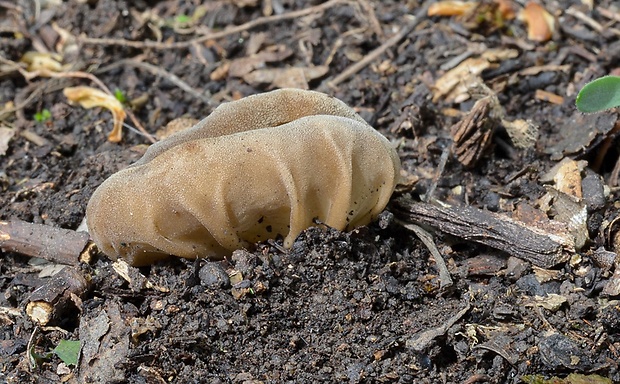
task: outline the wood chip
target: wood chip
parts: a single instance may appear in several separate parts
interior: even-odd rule
[[[48,325],[55,320],[60,321],[69,310],[81,308],[81,301],[75,298],[82,298],[90,287],[90,278],[77,269],[73,268],[67,267],[53,277],[44,285],[36,289],[32,294],[26,307],[26,313],[34,322],[42,326]]]
[[[478,6],[478,2],[467,1],[438,1],[438,2],[431,4],[428,9],[427,14],[429,16],[461,16],[471,11]]]
[[[1,156],[5,155],[8,148],[9,141],[12,139],[15,133],[15,130],[5,126],[0,126],[0,156]]]
[[[535,93],[535,98],[538,100],[547,101],[554,104],[558,105],[562,105],[564,103],[564,99],[562,96],[546,91],[539,89],[537,89]]]

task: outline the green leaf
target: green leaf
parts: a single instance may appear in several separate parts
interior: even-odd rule
[[[77,365],[79,354],[81,347],[81,343],[79,340],[75,341],[71,340],[61,340],[54,350],[52,352],[58,356],[66,365]]]
[[[588,113],[601,111],[620,106],[620,77],[616,76],[606,76],[595,80],[585,85],[581,90],[577,96],[576,103],[577,108],[582,112]]]

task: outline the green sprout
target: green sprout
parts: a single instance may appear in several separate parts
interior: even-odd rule
[[[175,23],[180,24],[186,24],[190,23],[192,19],[191,18],[190,16],[181,14],[182,15],[177,15],[175,18]]]
[[[208,6],[198,6],[195,10],[193,14],[189,15],[181,14],[177,15],[173,18],[167,19],[164,25],[169,27],[178,28],[188,28],[194,26],[198,23],[201,18],[205,16],[208,10]]]
[[[127,101],[127,99],[124,92],[121,89],[117,88],[116,88],[114,92],[114,95],[115,97],[120,103],[125,104]]]
[[[35,113],[34,116],[34,120],[39,123],[43,123],[51,119],[51,113],[48,109],[44,109],[40,111]]]
[[[577,95],[576,104],[579,111],[586,113],[598,112],[620,106],[620,77],[616,76],[606,76],[595,80],[585,85]]]

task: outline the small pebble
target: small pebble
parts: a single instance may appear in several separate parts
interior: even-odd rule
[[[216,262],[208,262],[200,269],[199,273],[199,277],[202,285],[212,289],[223,288],[228,288],[230,285],[230,280],[227,272],[223,268],[220,263]]]

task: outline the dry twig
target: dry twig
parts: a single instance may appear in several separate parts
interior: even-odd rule
[[[375,60],[391,47],[395,45],[406,36],[413,31],[413,30],[426,16],[428,5],[425,5],[417,12],[401,30],[376,49],[372,51],[361,60],[352,65],[339,75],[331,80],[327,80],[324,84],[330,87],[335,87],[340,83],[361,70]]]
[[[122,39],[78,37],[77,39],[81,44],[98,45],[113,45],[137,48],[168,49],[173,49],[188,48],[194,44],[203,42],[208,40],[217,39],[248,30],[263,25],[297,18],[324,11],[334,6],[347,3],[349,0],[330,0],[319,5],[279,15],[268,16],[259,18],[235,27],[229,28],[223,31],[210,33],[201,36],[187,41],[171,43],[151,41],[131,41]]]
[[[77,265],[81,261],[86,262],[90,261],[90,256],[89,235],[84,232],[76,232],[71,230],[53,227],[47,225],[35,224],[14,219],[9,221],[0,221],[0,248],[6,251],[17,252],[21,254],[41,258],[61,264],[72,265]]]
[[[439,272],[440,286],[443,289],[453,286],[453,282],[450,275],[447,267],[444,260],[436,246],[433,240],[432,235],[421,227],[417,225],[413,224],[403,224],[404,227],[414,232],[416,235],[424,244],[428,249],[435,260]]]
[[[154,65],[133,59],[124,59],[107,66],[97,71],[98,73],[107,71],[122,66],[130,65],[147,71],[157,76],[163,77],[184,91],[201,100],[207,105],[211,105],[212,103],[211,99],[206,95],[192,87],[180,78],[174,74],[169,72],[162,68],[155,66]]]
[[[422,352],[431,345],[432,341],[438,337],[443,336],[448,330],[451,327],[464,316],[472,307],[468,296],[466,306],[453,316],[443,322],[440,326],[422,331],[418,333],[413,337],[406,341],[406,347],[417,352]]]

